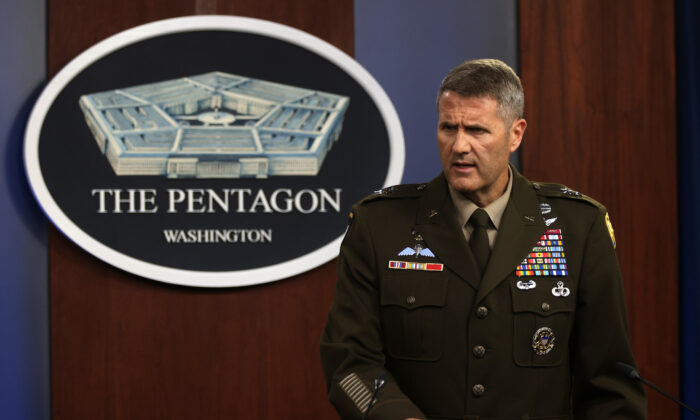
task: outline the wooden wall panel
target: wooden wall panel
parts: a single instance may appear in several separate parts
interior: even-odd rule
[[[53,227],[49,234],[50,269],[52,418],[57,419],[232,419],[337,419],[337,415],[327,401],[320,365],[318,342],[335,286],[335,260],[299,276],[269,284],[235,289],[201,289],[173,286],[138,278],[99,261],[69,241]],[[189,14],[232,14],[269,19],[308,31],[353,54],[353,0],[341,0],[329,4],[317,0],[271,1],[163,0],[135,1],[94,0],[48,1],[49,44],[48,69],[51,76],[81,51],[110,35],[142,23]]]
[[[321,38],[332,44],[352,56],[354,52],[354,33],[353,0],[332,1],[322,0],[237,0],[228,2],[220,0],[219,13],[253,17],[272,21],[296,27]]]
[[[520,0],[520,68],[526,96],[526,117],[529,124],[522,148],[523,172],[532,180],[560,182],[596,198],[608,207],[617,238],[617,250],[625,281],[631,338],[641,374],[673,394],[678,395],[678,244],[674,28],[674,3],[651,0],[572,0],[568,1]],[[649,419],[672,419],[678,416],[677,406],[649,390]]]

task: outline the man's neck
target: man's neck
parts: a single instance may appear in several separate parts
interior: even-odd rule
[[[509,200],[513,182],[513,175],[509,166],[508,172],[508,176],[505,188],[502,194],[486,206],[481,208],[485,208],[496,228],[499,226],[501,218]],[[454,189],[448,184],[449,188],[449,192],[458,215],[458,220],[463,226],[476,208],[480,207],[479,204],[471,200],[460,192]]]
[[[512,176],[510,166],[508,166],[506,170],[501,173],[496,181],[492,184],[493,188],[483,192],[476,191],[473,193],[465,193],[459,192],[465,197],[481,208],[485,208],[505,194],[508,188]]]

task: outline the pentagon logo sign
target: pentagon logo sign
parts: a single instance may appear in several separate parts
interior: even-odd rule
[[[357,62],[330,44],[296,29],[262,20],[225,16],[198,16],[164,20],[139,26],[113,36],[86,50],[59,72],[42,93],[30,116],[25,139],[25,162],[30,185],[46,214],[63,233],[90,253],[112,265],[139,276],[170,283],[202,287],[226,287],[258,284],[286,278],[319,266],[337,255],[352,204],[374,190],[400,182],[404,163],[403,137],[396,112],[381,87]]]
[[[342,128],[342,120],[350,98],[216,72],[140,86],[98,93],[81,97],[80,104],[96,141],[118,175],[166,175],[170,177],[228,177],[280,175],[317,175],[326,153],[338,138]]]

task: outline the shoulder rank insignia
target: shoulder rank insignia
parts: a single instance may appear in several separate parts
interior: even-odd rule
[[[516,269],[516,276],[566,276],[568,274],[563,243],[563,237],[561,229],[547,229],[540,239],[527,256]]]
[[[609,216],[610,215],[606,212],[605,218],[605,222],[611,239],[613,244],[613,247],[616,248],[616,241],[612,224],[611,223]]]
[[[417,191],[421,191],[426,188],[426,184],[400,184],[382,188],[374,191],[374,194],[379,195],[400,195],[398,196],[407,195],[415,195]]]
[[[577,196],[577,197],[582,195],[580,192],[573,190],[565,186],[561,187],[561,192],[566,195]]]
[[[373,191],[373,193],[366,196],[356,203],[360,205],[378,200],[407,198],[412,197],[417,197],[423,193],[417,188],[416,184],[404,184],[400,185],[396,185],[383,188]]]
[[[599,208],[603,207],[600,203],[588,196],[561,184],[549,183],[533,183],[532,186],[537,191],[537,195],[547,197],[560,197],[578,200],[584,202],[586,202]],[[547,214],[545,206],[542,212],[543,215]]]

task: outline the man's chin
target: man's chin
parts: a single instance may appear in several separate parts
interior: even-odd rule
[[[452,179],[448,178],[448,182],[451,187],[455,190],[463,194],[468,195],[472,193],[478,189],[476,183],[471,180],[466,180],[462,178]]]

